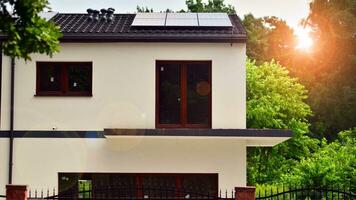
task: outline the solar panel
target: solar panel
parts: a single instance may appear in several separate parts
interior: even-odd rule
[[[232,25],[230,20],[227,14],[225,13],[198,13],[199,26],[206,27],[231,27]]]
[[[141,18],[145,19],[149,18],[150,19],[157,19],[157,18],[159,19],[166,18],[167,14],[168,13],[137,13],[135,18],[143,19]]]
[[[140,18],[142,19],[136,19],[135,17],[133,24],[132,22],[132,26],[165,26],[165,19],[144,19]]]
[[[167,15],[167,19],[197,19],[197,13],[168,13]]]
[[[228,18],[228,15],[225,13],[198,13],[199,20],[200,19],[224,19]]]
[[[135,18],[132,24],[132,26],[165,26],[165,24],[167,13],[137,13]]]
[[[199,25],[205,27],[230,27],[232,26],[231,22],[225,19],[199,19]]]
[[[135,18],[131,26],[152,26],[183,27],[232,27],[232,25],[228,15],[225,13],[137,13]]]
[[[166,26],[198,26],[198,22],[197,13],[168,13],[167,15]]]

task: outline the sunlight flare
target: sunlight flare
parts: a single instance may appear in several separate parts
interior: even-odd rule
[[[310,29],[306,28],[299,28],[295,30],[295,31],[297,38],[297,42],[296,49],[302,50],[305,51],[310,51],[314,43],[312,37],[310,35]]]

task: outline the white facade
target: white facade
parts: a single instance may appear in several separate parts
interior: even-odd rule
[[[60,53],[50,58],[43,55],[32,55],[32,61],[16,61],[14,129],[28,131],[50,131],[54,128],[59,131],[102,131],[106,128],[143,129],[155,129],[155,60],[192,60],[212,62],[212,129],[246,129],[246,111],[245,44],[222,44],[146,43],[64,43]],[[170,173],[219,173],[219,188],[231,190],[234,186],[246,186],[246,146],[259,145],[273,145],[288,138],[271,138],[265,142],[261,142],[263,138],[205,137],[175,137],[122,136],[118,137],[98,139],[70,138],[15,138],[13,176],[15,184],[25,184],[34,189],[44,189],[57,187],[59,172]],[[36,61],[93,61],[93,97],[36,97]],[[2,66],[1,130],[9,130],[10,80],[10,59],[4,56]],[[4,189],[7,182],[8,164],[8,138],[0,138],[0,194],[4,193]]]
[[[20,138],[15,140],[15,142],[14,184],[26,184],[33,189],[38,189],[57,188],[58,178],[58,172],[70,172],[143,173],[219,173],[219,187],[231,191],[234,186],[244,186],[246,183],[246,153],[245,142],[240,140],[228,138],[219,138],[159,137],[143,137],[120,137],[113,139],[48,139]],[[7,179],[7,162],[1,164],[1,191],[3,194]],[[0,151],[1,155],[6,155],[7,149],[7,140],[0,139],[1,150]],[[5,158],[1,160],[8,161]]]
[[[138,43],[74,44],[64,43],[60,52],[51,58],[44,55],[32,55],[32,62],[16,61],[15,105],[15,130],[51,130],[55,127],[59,130],[85,130],[100,131],[106,128],[155,128],[155,60],[185,60],[212,61],[212,128],[246,128],[246,108],[245,101],[246,97],[245,80],[245,44],[178,44],[156,43]],[[36,87],[36,61],[93,61],[93,97],[35,97]],[[1,108],[1,130],[9,130],[10,74],[10,60],[7,56],[3,62],[3,86]]]

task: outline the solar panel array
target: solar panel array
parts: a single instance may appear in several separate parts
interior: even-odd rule
[[[232,27],[232,25],[228,15],[225,13],[137,13],[135,18],[131,26],[140,27],[162,26],[171,27]]]

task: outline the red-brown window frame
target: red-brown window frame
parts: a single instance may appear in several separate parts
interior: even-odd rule
[[[92,62],[36,62],[36,92],[35,96],[88,96],[92,96],[92,86],[93,78],[92,76],[93,66]],[[90,69],[90,79],[89,86],[90,90],[88,91],[71,91],[69,90],[68,77],[68,66],[70,66],[71,65],[82,66],[89,67]],[[50,65],[52,64],[59,65],[61,68],[60,82],[60,86],[61,90],[59,91],[41,91],[40,84],[41,78],[40,74],[41,66],[44,65]]]
[[[193,61],[161,60],[157,60],[156,63],[156,109],[155,107],[156,115],[155,124],[156,128],[198,128],[203,128],[207,129],[211,128],[212,118],[212,61]],[[209,107],[209,124],[188,124],[187,121],[187,95],[186,97],[187,91],[187,64],[207,64],[209,67],[209,79],[210,87],[209,102],[210,100]],[[159,74],[159,66],[162,64],[178,64],[182,66],[181,71],[181,101],[180,120],[180,124],[160,124],[159,121],[159,83],[160,79]]]

